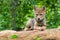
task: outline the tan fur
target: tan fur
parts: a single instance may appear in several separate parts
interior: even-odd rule
[[[26,25],[26,28],[23,30],[45,30],[46,29],[46,25],[45,12],[45,7],[40,8],[34,7],[34,18],[30,19],[29,20]]]

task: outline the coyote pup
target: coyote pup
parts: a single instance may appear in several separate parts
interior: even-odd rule
[[[26,25],[26,28],[23,30],[38,30],[42,31],[46,29],[46,24],[45,11],[45,7],[39,8],[35,6],[34,7],[34,18],[30,19],[29,20]]]

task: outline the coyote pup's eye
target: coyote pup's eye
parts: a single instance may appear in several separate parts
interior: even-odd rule
[[[42,15],[44,14],[39,14]]]
[[[37,14],[36,14],[37,16],[39,15]]]

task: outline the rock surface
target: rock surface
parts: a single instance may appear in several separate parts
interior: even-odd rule
[[[30,31],[17,31],[9,30],[5,30],[0,32],[0,40],[36,40],[36,37],[41,39],[42,40],[60,40],[60,29],[46,29],[48,30],[40,31],[36,30]],[[14,35],[15,35],[15,36],[14,37]],[[17,37],[16,38],[16,36],[17,36]]]

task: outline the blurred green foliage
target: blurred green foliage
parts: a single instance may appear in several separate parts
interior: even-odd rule
[[[29,18],[33,18],[34,17],[33,12],[33,6],[36,5],[39,7],[42,7],[44,4],[46,7],[46,16],[47,28],[56,28],[60,26],[60,0],[0,0],[0,30],[11,29],[13,28],[13,25],[17,27],[14,28],[17,30],[23,30],[25,26],[26,22]],[[13,14],[13,15],[12,16],[12,14]],[[13,23],[13,21],[14,21],[14,22]],[[14,23],[15,23],[15,24],[14,25]]]

